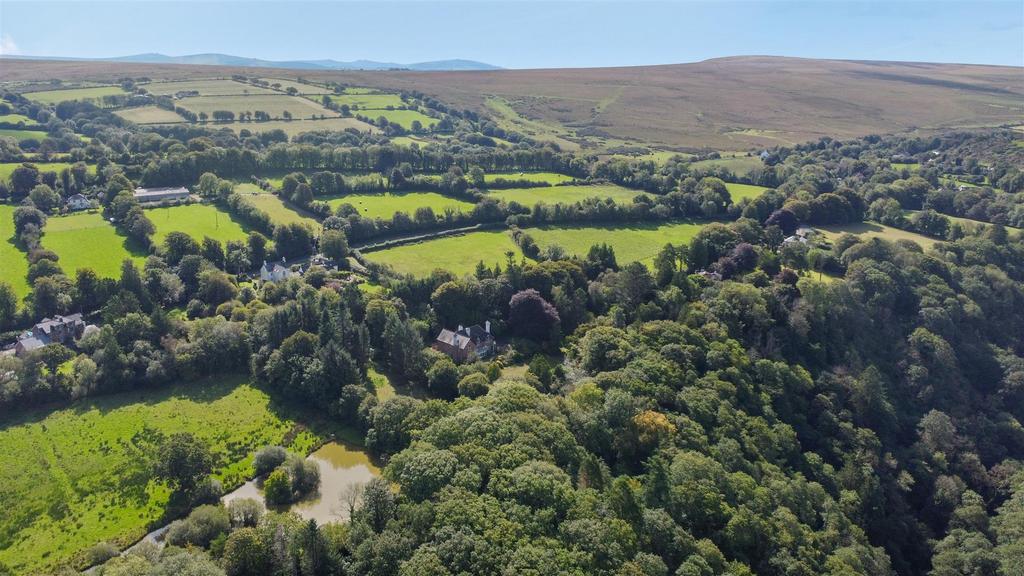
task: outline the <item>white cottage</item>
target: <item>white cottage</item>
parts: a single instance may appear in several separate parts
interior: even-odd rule
[[[68,210],[73,211],[78,211],[88,209],[92,206],[91,201],[85,196],[81,194],[74,194],[68,198],[66,202]]]
[[[265,261],[264,262],[260,270],[260,277],[262,281],[281,282],[295,275],[295,273],[281,263],[275,263],[271,264]]]

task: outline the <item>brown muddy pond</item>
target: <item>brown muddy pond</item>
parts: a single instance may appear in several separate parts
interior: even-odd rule
[[[353,485],[361,485],[380,475],[380,470],[371,460],[365,451],[357,447],[337,442],[328,442],[308,456],[307,460],[316,462],[320,471],[321,482],[319,491],[293,504],[289,509],[306,519],[314,519],[319,524],[345,521],[349,518],[348,505],[342,500]],[[251,498],[263,503],[262,484],[261,480],[251,480],[221,499],[225,504],[237,498]]]

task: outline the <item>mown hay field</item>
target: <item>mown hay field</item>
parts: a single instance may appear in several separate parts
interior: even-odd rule
[[[447,237],[366,253],[363,255],[370,261],[389,265],[400,273],[418,276],[427,276],[436,269],[444,269],[458,275],[471,274],[479,261],[483,261],[487,267],[492,268],[499,263],[504,270],[506,263],[506,253],[512,252],[517,262],[522,256],[521,252],[506,230],[472,232],[467,234]]]
[[[316,219],[300,212],[287,204],[278,196],[262,190],[253,184],[245,183],[236,186],[236,191],[243,195],[245,199],[267,214],[275,224],[282,224],[301,223],[319,230],[320,224]]]
[[[286,90],[289,88],[295,88],[300,95],[312,95],[333,94],[332,90],[323,86],[302,83],[292,80],[277,78],[261,78],[261,80],[268,82],[272,87],[276,84],[280,86],[274,89]]]
[[[123,260],[129,259],[139,266],[143,264],[146,254],[141,248],[136,246],[127,238],[119,234],[115,227],[98,213],[77,213],[71,215],[49,217],[43,231],[42,246],[56,253],[59,257],[59,264],[66,275],[73,278],[78,269],[89,268],[102,278],[120,278]]]
[[[173,95],[179,92],[197,91],[201,96],[221,96],[255,94],[278,94],[275,91],[228,79],[208,79],[206,80],[198,80],[159,82],[141,85],[142,88],[155,95]]]
[[[367,218],[378,218],[389,219],[397,212],[403,212],[413,216],[417,208],[424,207],[430,207],[436,215],[442,215],[449,208],[457,212],[463,212],[472,210],[473,204],[465,201],[453,198],[434,192],[402,192],[398,193],[362,194],[353,194],[317,199],[326,200],[333,210],[345,203],[350,204],[358,210],[360,215]]]
[[[267,94],[197,97],[184,98],[178,101],[178,105],[197,114],[206,113],[212,118],[213,112],[223,110],[236,113],[261,111],[265,112],[275,119],[282,118],[285,112],[290,113],[294,119],[300,119],[323,115],[330,117],[338,114],[310,100],[305,98],[277,93]]]
[[[155,106],[144,106],[140,107],[128,108],[115,111],[115,114],[131,122],[138,124],[151,124],[168,123],[185,122],[186,120],[173,111]]]
[[[816,227],[828,240],[833,241],[844,233],[850,233],[862,239],[878,238],[894,242],[898,240],[909,240],[914,242],[926,249],[935,245],[939,240],[915,233],[887,226],[873,222],[857,222],[857,223],[830,225]]]
[[[395,108],[407,105],[398,94],[357,94],[347,93],[340,95],[331,95],[330,98],[333,103],[339,106],[343,105],[364,110],[381,110],[389,108]]]
[[[323,119],[310,119],[286,121],[281,120],[262,122],[238,122],[226,124],[218,124],[214,127],[226,127],[237,133],[246,130],[254,134],[280,129],[290,138],[305,132],[326,131],[341,131],[352,128],[362,132],[379,132],[376,128],[355,118],[328,117]]]
[[[82,569],[85,551],[97,542],[112,541],[124,546],[142,537],[163,515],[170,494],[164,485],[153,480],[151,459],[161,438],[174,433],[189,432],[209,443],[215,462],[215,474],[229,490],[252,476],[251,454],[263,445],[281,443],[297,424],[275,408],[266,393],[247,384],[243,376],[217,376],[196,382],[86,399],[59,411],[35,413],[0,421],[0,486],[0,509],[0,562],[17,574],[51,573],[56,566],[70,564]],[[316,440],[308,431],[297,434],[291,448],[305,454]]]

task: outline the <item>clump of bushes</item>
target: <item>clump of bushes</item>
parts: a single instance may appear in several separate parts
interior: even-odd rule
[[[319,488],[320,480],[319,468],[315,462],[308,461],[298,455],[289,453],[283,448],[278,446],[271,446],[260,450],[253,459],[257,475],[266,477],[263,484],[265,501],[268,506],[280,506],[292,503]]]

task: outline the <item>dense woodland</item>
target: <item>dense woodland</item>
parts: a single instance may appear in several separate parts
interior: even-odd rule
[[[471,114],[452,114],[453,138],[423,147],[392,146],[386,136],[352,133],[303,135],[291,140],[198,127],[142,130],[91,104],[62,104],[49,109],[7,92],[1,107],[40,120],[51,137],[27,145],[0,138],[0,162],[60,155],[83,163],[52,176],[26,163],[0,191],[13,204],[18,243],[29,259],[33,292],[21,303],[0,280],[0,328],[13,333],[52,313],[83,312],[102,328],[74,350],[54,344],[24,358],[0,356],[0,409],[11,412],[228,371],[246,371],[277,398],[304,406],[358,431],[371,451],[387,463],[385,477],[362,488],[350,524],[317,526],[287,514],[205,505],[208,458],[186,438],[167,448],[188,463],[188,474],[165,473],[185,518],[167,549],[143,548],[105,563],[98,575],[295,575],[593,574],[702,576],[716,574],[1013,575],[1024,563],[1024,233],[1024,149],[1013,131],[829,140],[767,151],[762,167],[742,176],[680,155],[664,163],[573,154],[505,132],[514,149],[482,145],[496,128]],[[325,252],[342,261],[362,241],[479,223],[506,226],[527,255],[461,278],[443,271],[417,279],[371,265],[370,278],[385,289],[374,294],[328,282],[338,273],[315,267],[302,278],[252,287],[237,280],[268,257]],[[150,252],[141,269],[127,260],[118,279],[103,279],[86,270],[68,278],[55,255],[39,245],[49,216],[74,192],[94,198],[119,228]],[[523,228],[536,223],[654,221],[682,218],[714,219],[686,244],[664,246],[652,266],[618,262],[610,246],[595,245],[585,258],[538,248]],[[163,244],[152,243],[153,226],[129,193],[135,185],[186,185],[255,225],[247,241],[226,244],[172,233]],[[639,197],[627,205],[597,199],[570,205],[521,206],[484,198],[482,172],[544,170],[636,188]],[[316,197],[405,187],[434,190],[475,203],[470,214],[399,214],[389,220],[366,220],[343,204],[334,212]],[[286,172],[279,195],[321,218],[326,229],[320,238],[301,225],[276,226],[235,191],[232,181]],[[497,360],[460,365],[426,346],[441,327],[488,321],[508,348]],[[800,226],[872,220],[941,240],[933,247],[844,235],[833,242],[783,243]],[[379,403],[367,376],[371,366],[426,392],[426,400],[402,395]],[[746,182],[771,189],[754,200],[732,201],[724,182]],[[522,377],[500,379],[502,366],[529,365]]]

